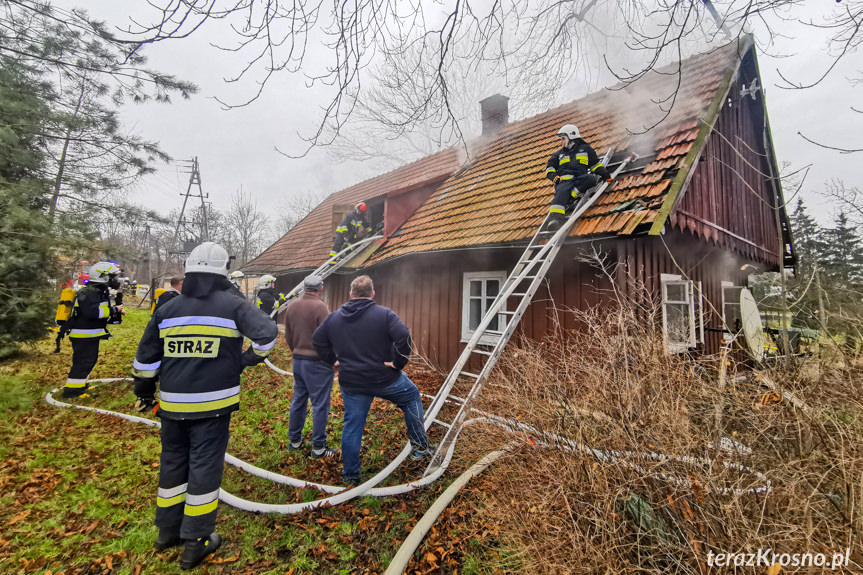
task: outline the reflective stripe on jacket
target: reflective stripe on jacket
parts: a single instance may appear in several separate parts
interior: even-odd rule
[[[595,173],[604,179],[608,179],[610,175],[608,171],[589,144],[579,138],[572,148],[563,147],[549,158],[546,169],[545,174],[548,179],[553,181],[557,176],[564,180],[570,180],[590,172]]]
[[[110,298],[107,286],[92,284],[79,290],[74,301],[71,320],[67,326],[69,330],[68,337],[81,339],[88,338],[106,338],[110,336],[106,328],[111,312]]]

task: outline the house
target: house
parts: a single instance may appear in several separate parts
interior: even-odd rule
[[[633,294],[637,282],[661,299],[668,352],[716,352],[739,316],[740,291],[752,270],[767,271],[794,264],[793,249],[777,169],[753,43],[749,38],[688,59],[678,67],[651,72],[630,85],[618,85],[524,120],[507,123],[506,98],[498,95],[482,101],[483,135],[466,158],[448,149],[334,194],[245,269],[276,274],[286,290],[326,259],[336,224],[354,201],[365,200],[385,237],[352,262],[353,268],[329,278],[326,295],[333,310],[347,299],[350,279],[363,272],[374,277],[378,302],[395,310],[411,329],[417,350],[436,366],[448,371],[546,214],[553,191],[544,174],[546,159],[559,147],[555,135],[562,124],[575,123],[600,156],[613,147],[613,164],[633,151],[641,155],[588,210],[576,224],[518,328],[525,337],[540,339],[557,326],[557,309],[593,307],[606,299],[613,283],[622,293]],[[596,251],[616,265],[611,277],[583,259],[585,249]],[[563,329],[574,329],[573,319],[563,314]]]

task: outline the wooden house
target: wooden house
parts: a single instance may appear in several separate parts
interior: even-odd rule
[[[639,283],[661,301],[668,352],[716,352],[739,311],[739,293],[752,270],[769,271],[793,264],[793,251],[754,49],[750,38],[683,61],[681,66],[651,72],[629,85],[618,85],[522,121],[507,122],[506,97],[496,95],[483,101],[483,136],[465,153],[448,149],[333,194],[279,241],[245,267],[245,271],[275,274],[283,291],[299,283],[305,274],[326,260],[337,223],[355,201],[366,200],[374,223],[382,226],[384,237],[326,283],[325,295],[332,310],[348,299],[348,283],[361,272],[374,277],[377,302],[395,310],[411,329],[416,349],[441,369],[448,370],[546,214],[554,190],[544,175],[547,158],[560,147],[555,135],[562,125],[573,122],[599,155],[613,147],[614,162],[634,151],[641,156],[578,221],[519,326],[521,335],[541,340],[556,326],[556,309],[585,308],[604,302],[614,282],[622,293],[631,293]],[[615,265],[610,277],[582,258],[586,250],[598,252]],[[569,318],[564,314],[564,329],[574,328]]]

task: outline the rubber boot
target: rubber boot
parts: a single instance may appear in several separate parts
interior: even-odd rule
[[[182,545],[184,541],[176,531],[164,531],[160,530],[159,534],[154,546],[157,551],[163,551],[172,547]]]
[[[195,540],[186,540],[184,550],[180,558],[180,565],[181,569],[186,570],[191,569],[197,566],[209,555],[213,553],[220,547],[222,540],[221,536],[216,533],[211,533],[208,537]]]

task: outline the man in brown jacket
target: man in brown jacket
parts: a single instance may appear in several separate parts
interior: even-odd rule
[[[293,355],[294,390],[291,403],[289,422],[289,451],[304,449],[303,429],[307,414],[309,399],[312,405],[312,433],[311,438],[312,448],[310,456],[315,459],[330,457],[335,453],[326,446],[326,427],[330,409],[331,395],[334,377],[334,369],[320,359],[312,343],[312,336],[318,326],[325,320],[329,313],[328,308],[320,296],[323,285],[322,277],[315,275],[305,277],[303,295],[289,305],[285,313],[286,317],[285,335],[287,343]]]

